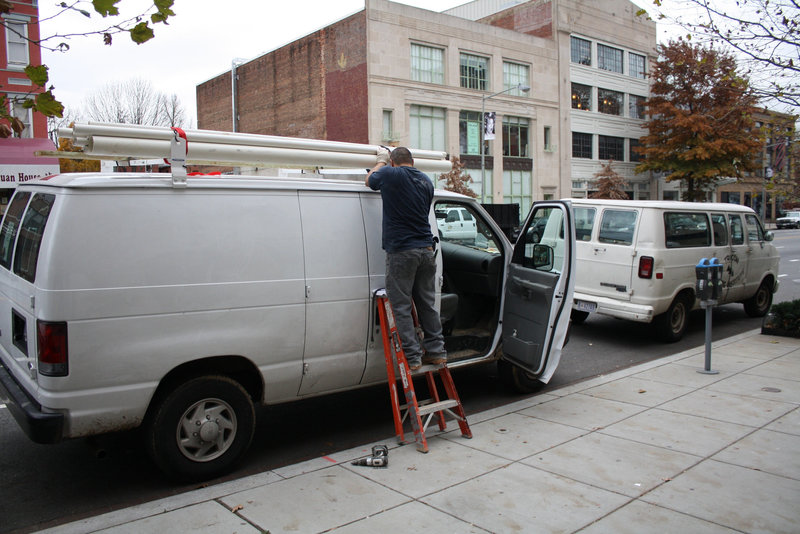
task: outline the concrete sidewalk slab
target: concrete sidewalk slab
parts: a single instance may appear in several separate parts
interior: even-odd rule
[[[800,349],[800,339],[765,336],[753,331],[712,344],[712,367],[721,371],[717,376],[697,373],[704,365],[704,347],[697,348],[535,396],[477,414],[468,414],[474,438],[465,440],[453,422],[444,433],[429,428],[429,454],[419,454],[413,445],[398,446],[391,437],[376,442],[390,445],[389,467],[381,469],[349,465],[352,460],[370,454],[372,443],[280,469],[57,527],[46,532],[62,534],[188,531],[204,533],[231,532],[396,532],[410,529],[429,532],[639,533],[652,531],[705,533],[758,532],[797,534],[800,523]]]

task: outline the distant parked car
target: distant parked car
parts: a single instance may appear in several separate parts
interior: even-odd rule
[[[459,207],[443,210],[436,210],[436,214],[437,226],[441,237],[451,241],[460,241],[470,243],[474,243],[477,236],[477,227],[475,219],[469,211],[464,208]]]
[[[776,224],[778,229],[791,228],[800,228],[800,211],[788,211],[784,216],[777,219]]]

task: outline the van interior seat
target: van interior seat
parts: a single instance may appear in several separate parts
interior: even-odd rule
[[[455,317],[458,307],[459,298],[457,294],[453,293],[441,293],[441,301],[440,314],[442,325]]]

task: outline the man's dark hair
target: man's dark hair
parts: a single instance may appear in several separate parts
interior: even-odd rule
[[[396,165],[406,164],[410,165],[414,164],[412,155],[409,149],[405,147],[398,147],[393,149],[390,155],[391,161]]]

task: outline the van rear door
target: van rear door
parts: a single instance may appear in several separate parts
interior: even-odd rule
[[[574,288],[575,256],[575,232],[571,207],[569,201],[549,201],[536,203],[530,213],[508,264],[505,287],[503,317],[503,355],[506,360],[522,369],[542,382],[547,382],[557,366],[567,333]],[[537,228],[544,226],[540,239],[533,226],[537,222]]]
[[[2,307],[0,311],[0,343],[2,347],[3,358],[7,364],[12,363],[23,372],[17,376],[32,377],[37,370],[36,323],[33,306],[34,285],[40,248],[45,226],[55,199],[54,195],[20,190],[16,192],[4,218],[0,234],[0,289]]]
[[[589,243],[582,243],[583,248],[589,247],[590,251],[584,250],[586,259],[590,260],[592,273],[588,287],[579,287],[579,291],[628,302],[631,298],[636,256],[634,246],[640,213],[638,210],[613,207],[605,207],[595,220],[599,227],[596,238]]]

